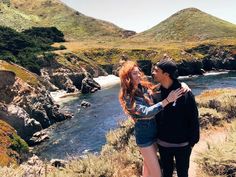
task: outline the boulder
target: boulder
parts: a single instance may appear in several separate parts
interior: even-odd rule
[[[42,131],[34,133],[32,137],[28,142],[29,145],[32,146],[39,144],[43,142],[44,142],[49,139],[49,136],[47,132],[45,131]]]
[[[65,168],[65,167],[68,162],[64,160],[60,159],[51,159],[50,162],[51,165],[55,167],[60,168],[60,167]]]
[[[10,125],[15,129],[17,130],[17,134],[22,137],[25,141],[28,141],[32,136],[35,132],[42,130],[42,127],[40,123],[34,119],[30,117],[28,113],[22,108],[18,106],[14,105],[7,105],[5,111],[0,110],[0,115],[1,119],[8,123]]]
[[[87,102],[88,101],[83,100],[80,105],[82,107],[86,108],[91,106],[91,103]]]
[[[86,76],[82,81],[81,93],[85,94],[86,93],[94,93],[96,91],[101,89],[101,86],[94,80],[89,76]]]

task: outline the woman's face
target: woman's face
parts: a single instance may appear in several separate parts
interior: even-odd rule
[[[131,78],[132,82],[134,85],[138,85],[140,83],[141,77],[141,73],[138,67],[134,67],[134,68],[131,72]]]

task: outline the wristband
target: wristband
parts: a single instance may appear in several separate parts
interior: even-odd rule
[[[168,99],[166,97],[166,101],[169,103],[170,103]]]

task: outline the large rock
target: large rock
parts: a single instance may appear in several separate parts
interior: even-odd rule
[[[89,76],[85,77],[82,81],[81,93],[94,93],[96,91],[101,89],[101,86],[94,80]]]
[[[203,74],[203,69],[202,71],[203,66],[202,62],[198,60],[194,59],[196,60],[187,61],[183,60],[182,62],[177,64],[178,70],[178,74],[182,76],[188,75]]]
[[[46,81],[51,83],[51,85],[47,84],[49,87],[48,89],[52,90],[53,86],[59,89],[67,91],[69,93],[73,92],[77,92],[82,89],[82,81],[89,73],[92,79],[92,77],[97,77],[103,75],[108,75],[106,71],[97,65],[93,63],[89,63],[76,55],[72,53],[66,53],[62,56],[57,56],[49,61],[43,58],[41,58],[41,65],[44,67],[40,70],[41,72],[41,77]],[[63,60],[64,64],[61,64],[61,61],[63,57]],[[91,89],[93,93],[97,89]],[[83,85],[83,89],[85,88]]]
[[[152,63],[150,60],[138,60],[137,62],[139,67],[144,73],[146,75],[150,76],[151,75]]]
[[[42,127],[40,123],[34,119],[32,118],[30,118],[29,114],[22,108],[18,107],[20,106],[10,105],[6,106],[5,104],[6,109],[5,110],[1,109],[0,112],[0,118],[9,124],[15,129],[17,130],[18,135],[22,137],[24,140],[28,141],[35,132],[42,130]],[[0,106],[1,108],[3,105]]]

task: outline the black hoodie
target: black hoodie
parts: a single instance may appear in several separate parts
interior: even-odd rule
[[[158,132],[158,138],[163,141],[170,143],[180,143],[189,142],[190,146],[192,146],[199,141],[199,128],[198,111],[194,96],[191,91],[187,92],[181,97],[177,100],[175,106],[173,106],[173,103],[168,104],[161,113],[156,116],[157,120]],[[181,87],[181,84],[177,81],[179,80],[173,80],[173,84],[172,85],[169,89],[165,89],[165,88],[161,86],[160,90],[162,99],[165,99],[171,91]]]

